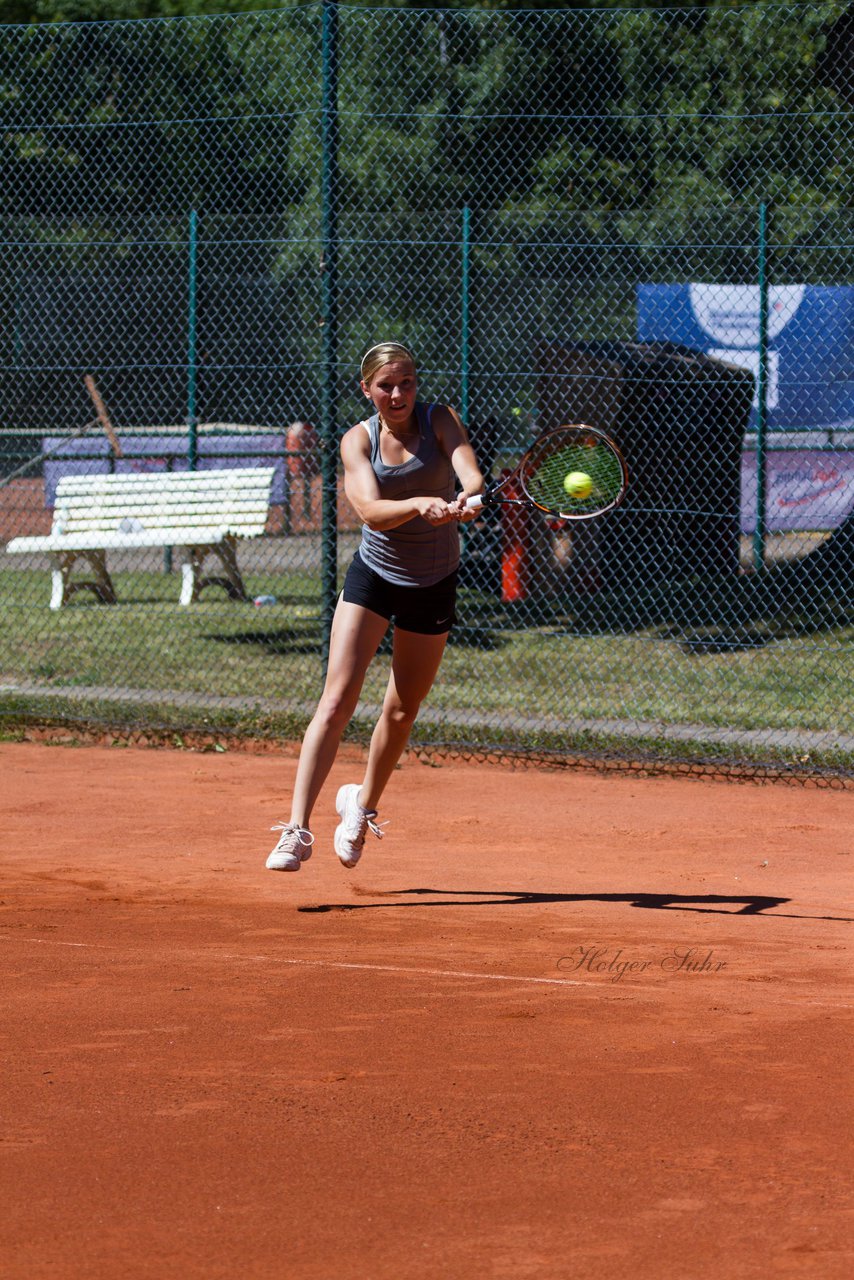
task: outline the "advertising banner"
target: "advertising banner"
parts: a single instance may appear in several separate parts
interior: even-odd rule
[[[787,285],[768,288],[768,431],[854,430],[854,287]],[[751,285],[679,284],[675,285],[641,285],[638,289],[638,341],[674,341],[758,373],[759,288]]]
[[[798,449],[794,450],[770,450],[766,455],[766,526],[769,531],[828,530],[836,528],[854,509],[854,452]],[[753,449],[743,452],[741,466],[741,529],[743,533],[753,533],[756,523],[757,483],[756,454]]]
[[[846,452],[854,442],[854,288],[794,285],[769,286],[768,309],[766,516],[769,531],[834,529],[854,508],[854,452]],[[638,340],[674,342],[759,374],[759,286],[689,283],[670,285],[641,285],[638,289]],[[757,483],[755,452],[748,437],[742,462],[741,523],[744,533],[755,528]],[[781,434],[815,433],[816,448],[799,437],[795,450]],[[748,429],[755,430],[757,402],[755,398]]]

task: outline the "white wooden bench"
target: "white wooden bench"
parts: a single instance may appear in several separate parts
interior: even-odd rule
[[[50,535],[16,537],[6,545],[9,553],[47,553],[52,566],[51,609],[60,609],[77,590],[90,589],[102,602],[115,603],[117,598],[106,560],[108,550],[158,546],[181,548],[184,553],[180,605],[190,605],[207,585],[221,585],[233,599],[247,599],[237,560],[237,539],[262,535],[267,521],[274,468],[268,467],[176,472],[67,475],[58,481],[52,528]],[[75,578],[72,573],[78,561],[85,560],[94,576],[90,579]],[[220,572],[217,576],[203,575],[204,561],[211,555],[216,558]]]

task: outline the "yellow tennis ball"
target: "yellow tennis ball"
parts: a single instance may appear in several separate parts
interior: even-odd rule
[[[568,495],[576,499],[586,499],[592,491],[593,485],[592,479],[586,472],[574,471],[567,474],[564,480],[564,488]]]

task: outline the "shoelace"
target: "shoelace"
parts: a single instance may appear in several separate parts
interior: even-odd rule
[[[365,811],[360,809],[359,814],[346,833],[348,839],[358,847],[363,846],[367,828],[378,838],[383,838],[385,833],[382,829],[390,820],[379,823]]]
[[[299,843],[306,847],[313,845],[315,838],[312,833],[294,823],[279,822],[270,827],[270,831],[281,831],[282,835],[279,838],[277,846],[282,843],[285,835],[290,832],[294,832],[297,836]],[[309,839],[304,839],[305,835]]]

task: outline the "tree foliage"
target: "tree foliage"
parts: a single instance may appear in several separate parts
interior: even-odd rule
[[[522,15],[509,0],[462,4],[451,10],[415,0],[376,9],[339,5],[342,207],[396,210],[458,207],[465,200],[492,209],[607,213],[618,210],[697,209],[778,197],[791,206],[828,209],[848,200],[851,150],[836,31],[850,30],[850,5],[831,2],[775,7],[721,3],[568,5],[543,3]],[[174,199],[220,212],[269,214],[317,201],[320,170],[320,5],[267,0],[0,0],[1,37],[6,68],[0,106],[8,211],[40,217],[63,208],[79,217],[145,213]],[[214,15],[221,18],[191,23],[138,20]],[[822,65],[836,67],[835,78],[821,76]]]

